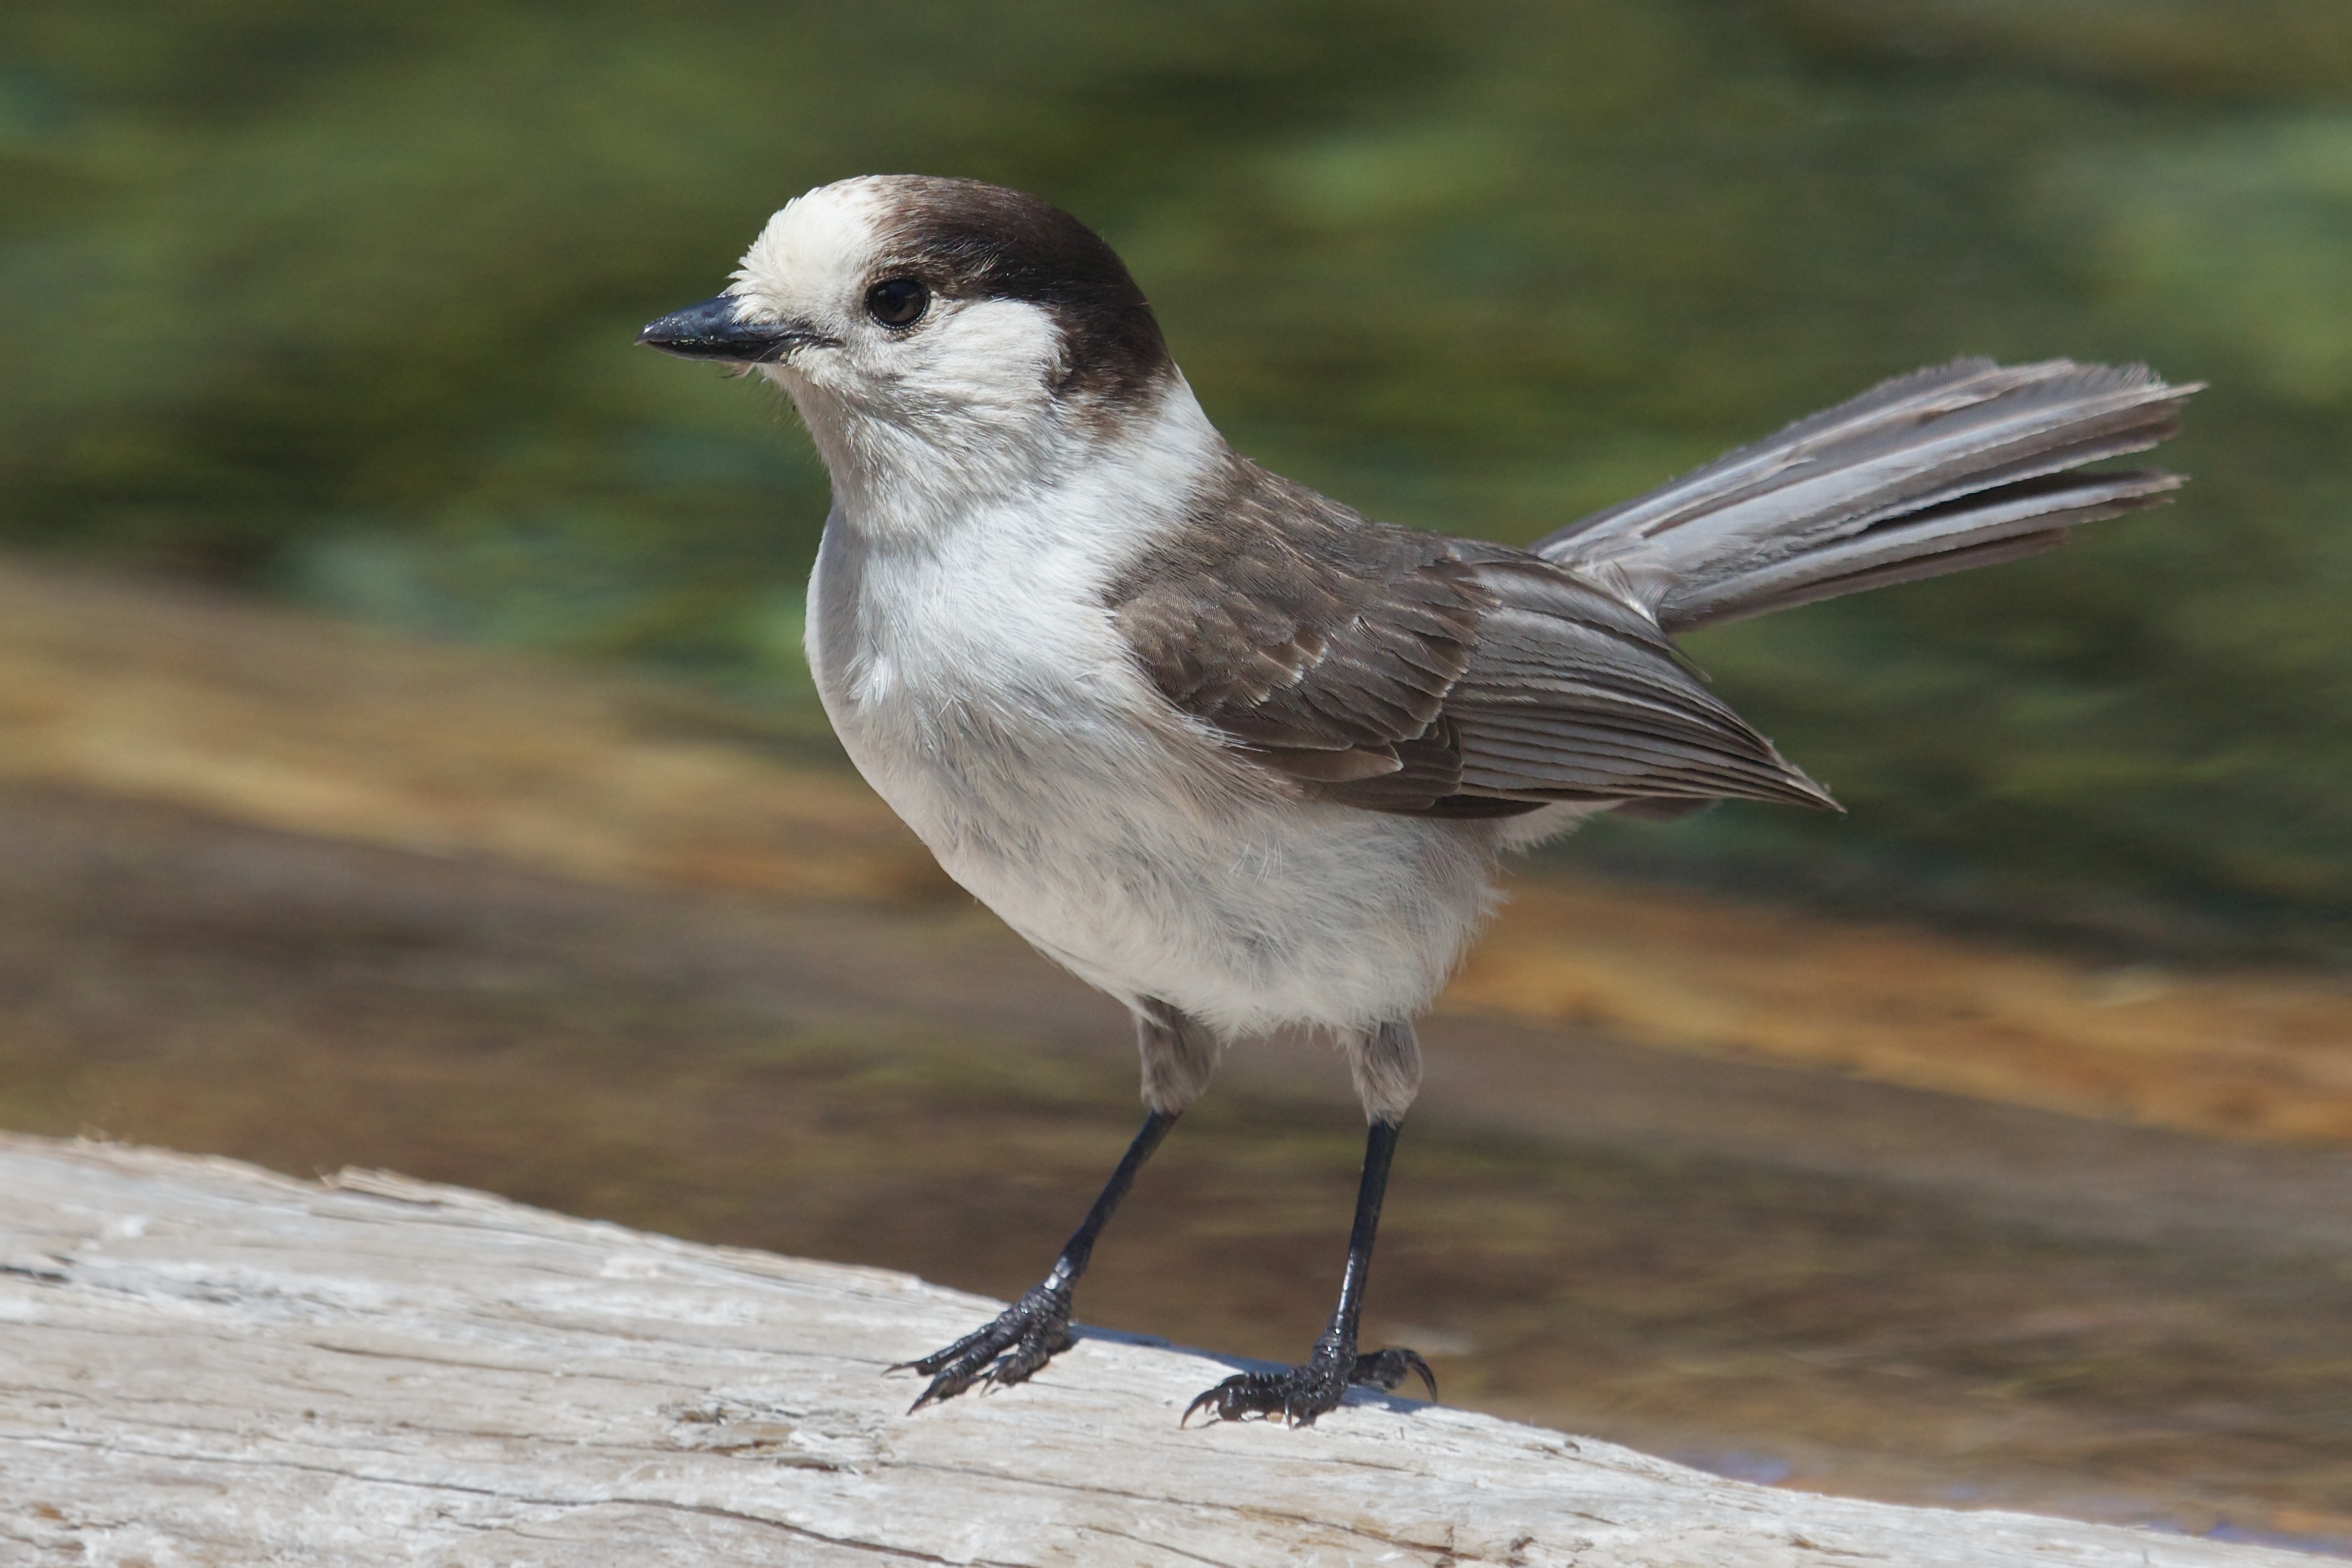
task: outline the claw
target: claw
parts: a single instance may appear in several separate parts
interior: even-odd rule
[[[1349,1380],[1352,1384],[1376,1386],[1385,1391],[1393,1391],[1401,1385],[1408,1373],[1418,1376],[1426,1387],[1432,1402],[1438,1400],[1439,1394],[1433,1373],[1424,1359],[1413,1350],[1398,1348],[1385,1350],[1359,1356]]]
[[[1216,1420],[1237,1421],[1253,1415],[1269,1417],[1280,1412],[1290,1425],[1297,1424],[1299,1413],[1293,1409],[1294,1384],[1303,1383],[1312,1368],[1303,1367],[1278,1372],[1259,1372],[1237,1374],[1198,1395],[1188,1406],[1180,1421],[1180,1428],[1189,1425],[1191,1416],[1205,1407],[1213,1406]],[[1312,1413],[1304,1417],[1311,1425]]]
[[[1433,1400],[1438,1396],[1433,1374],[1423,1358],[1412,1350],[1395,1349],[1353,1356],[1344,1378],[1336,1374],[1343,1352],[1335,1346],[1320,1346],[1306,1364],[1280,1370],[1238,1373],[1204,1392],[1189,1404],[1180,1420],[1180,1429],[1205,1407],[1213,1410],[1215,1420],[1236,1421],[1254,1415],[1270,1419],[1279,1413],[1288,1427],[1312,1426],[1319,1415],[1338,1406],[1349,1385],[1367,1385],[1391,1392],[1411,1373],[1421,1377]]]
[[[911,1415],[928,1405],[958,1396],[977,1383],[994,1389],[1024,1382],[1075,1341],[1067,1330],[1069,1294],[1042,1286],[1031,1289],[992,1321],[937,1352],[887,1368],[889,1372],[911,1370],[933,1380],[907,1411]]]

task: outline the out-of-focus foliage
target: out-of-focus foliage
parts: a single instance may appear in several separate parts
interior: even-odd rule
[[[2132,360],[2213,383],[2168,459],[2197,476],[2183,503],[2029,564],[1796,613],[1694,640],[1723,689],[1853,809],[1841,823],[1738,808],[1668,829],[1608,831],[1584,851],[1899,878],[1994,899],[2137,900],[2328,931],[2352,917],[2352,11],[2340,0],[1586,0],[1539,4],[798,5],[762,0],[299,4],[297,0],[16,0],[0,17],[1,537],[242,576],[404,623],[680,662],[789,686],[802,574],[824,510],[823,478],[772,396],[630,346],[643,320],[712,292],[769,209],[815,182],[872,169],[969,174],[1042,191],[1100,226],[1130,259],[1211,413],[1245,451],[1381,514],[1453,531],[1523,540],[1889,374],[1963,352]]]

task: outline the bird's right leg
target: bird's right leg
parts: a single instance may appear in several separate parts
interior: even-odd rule
[[[1197,1023],[1168,1005],[1148,1000],[1137,1013],[1139,1051],[1142,1061],[1143,1093],[1149,1110],[1146,1120],[1084,1220],[1064,1247],[1049,1274],[991,1322],[935,1353],[891,1369],[915,1371],[933,1379],[908,1413],[961,1394],[976,1382],[1003,1386],[1025,1381],[1073,1342],[1068,1327],[1074,1285],[1088,1265],[1095,1242],[1146,1162],[1182,1111],[1204,1091],[1220,1053],[1217,1039]]]
[[[1201,1394],[1187,1407],[1180,1426],[1205,1408],[1218,1420],[1281,1416],[1290,1426],[1312,1426],[1318,1416],[1338,1407],[1351,1384],[1396,1390],[1409,1374],[1418,1376],[1436,1398],[1434,1375],[1421,1354],[1402,1348],[1360,1352],[1359,1336],[1366,1282],[1401,1120],[1418,1090],[1423,1063],[1412,1026],[1397,1021],[1348,1039],[1351,1070],[1369,1121],[1368,1140],[1339,1303],[1327,1329],[1304,1364],[1238,1373]]]

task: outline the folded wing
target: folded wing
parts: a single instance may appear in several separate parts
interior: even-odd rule
[[[1652,620],[1621,600],[1526,552],[1370,522],[1327,499],[1237,460],[1234,474],[1192,528],[1133,570],[1110,594],[1110,609],[1146,672],[1174,706],[1210,725],[1240,752],[1319,798],[1371,810],[1460,816],[1517,815],[1553,802],[1691,801],[1751,797],[1827,805],[1829,797],[1702,685]]]

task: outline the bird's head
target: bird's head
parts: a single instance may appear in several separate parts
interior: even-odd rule
[[[1118,255],[1083,223],[1038,198],[979,182],[917,176],[865,176],[813,189],[777,212],[744,256],[727,293],[650,323],[638,341],[674,354],[756,368],[791,393],[840,487],[867,488],[902,468],[950,461],[968,486],[992,469],[1033,470],[1055,450],[1102,438],[1157,409],[1178,377],[1151,310]]]

